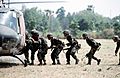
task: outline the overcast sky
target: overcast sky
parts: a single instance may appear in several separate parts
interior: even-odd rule
[[[86,9],[88,5],[92,5],[96,8],[93,10],[99,14],[100,14],[106,17],[111,17],[111,18],[115,16],[118,16],[120,13],[120,0],[61,0],[64,1],[68,1],[65,3],[48,3],[42,4],[44,3],[38,4],[25,4],[27,8],[36,7],[36,6],[41,9],[43,10],[48,9],[55,11],[62,6],[65,8],[66,12],[72,12],[70,13],[74,12],[78,12],[82,10],[85,10]],[[52,1],[50,0],[9,0],[12,1]],[[12,5],[11,7],[15,7],[16,8],[21,9],[21,5],[20,4],[18,5],[14,4],[16,5]],[[59,1],[57,0],[51,0],[54,1]]]

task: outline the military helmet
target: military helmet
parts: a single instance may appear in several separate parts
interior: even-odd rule
[[[83,33],[82,35],[83,37],[87,37],[89,35],[87,33]]]
[[[52,33],[48,33],[50,34],[47,34],[47,37],[53,37]]]
[[[120,38],[116,35],[114,35],[112,39],[114,40],[118,40]]]
[[[63,34],[70,34],[70,31],[69,30],[65,30],[64,29]]]
[[[35,29],[33,29],[32,31],[31,29],[31,34],[34,35],[35,35],[39,36],[39,32]]]

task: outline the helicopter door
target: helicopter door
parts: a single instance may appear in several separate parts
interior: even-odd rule
[[[20,27],[19,31],[20,29],[20,33],[19,33],[21,36],[21,40],[20,45],[23,46],[25,45],[25,25],[23,15],[22,15],[18,17],[18,24]]]

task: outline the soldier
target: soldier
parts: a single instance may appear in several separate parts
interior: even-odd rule
[[[120,40],[118,36],[115,36],[111,39],[113,39],[113,41],[117,43],[117,45],[115,51],[115,56],[117,56],[118,51],[120,47]],[[119,55],[119,61],[118,65],[120,65],[120,52]]]
[[[40,37],[41,43],[41,45],[38,51],[38,52],[37,56],[40,63],[37,65],[43,65],[41,64],[46,65],[45,55],[47,54],[48,47],[47,42],[44,38]],[[43,60],[44,64],[42,62]]]
[[[67,64],[70,64],[70,55],[74,58],[76,62],[74,63],[77,64],[78,64],[79,60],[75,54],[77,50],[76,47],[78,44],[77,40],[73,38],[72,37],[69,32],[68,30],[65,30],[63,33],[66,38],[67,39],[69,43],[65,44],[68,46],[70,46],[70,49],[69,47],[66,53]]]
[[[30,45],[29,39],[29,35],[27,30],[25,33],[26,37],[25,41],[26,45],[25,46],[22,50],[22,51],[24,54],[28,64],[29,62],[30,64],[29,57],[29,50],[31,43]]]
[[[120,47],[120,40],[118,36],[115,36],[112,38],[114,42],[117,42],[117,45],[115,51],[115,56],[117,56],[118,51]]]
[[[31,33],[32,37],[31,35],[31,42],[32,42],[30,47],[31,53],[31,61],[30,65],[34,65],[34,59],[35,57],[34,56],[36,51],[39,49],[40,45],[41,41],[40,43],[39,35],[38,31],[34,30],[32,30]]]
[[[59,55],[62,50],[64,46],[63,42],[58,39],[53,37],[52,34],[48,34],[47,37],[51,42],[51,46],[49,48],[53,49],[52,53],[51,54],[51,58],[53,62],[52,65],[55,65],[56,64],[55,59],[57,60],[57,64],[61,64],[59,59]]]
[[[87,59],[88,57],[88,61],[87,65],[91,65],[91,62],[92,58],[97,61],[97,65],[99,65],[101,61],[101,59],[97,59],[94,55],[97,50],[98,50],[101,45],[101,44],[97,42],[93,39],[88,37],[88,35],[86,33],[82,35],[83,37],[83,39],[85,39],[87,43],[91,48],[89,52],[89,53],[86,54]]]

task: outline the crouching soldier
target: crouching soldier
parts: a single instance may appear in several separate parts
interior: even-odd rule
[[[101,61],[101,59],[97,59],[94,55],[96,51],[100,48],[101,44],[97,42],[93,39],[88,37],[88,35],[86,33],[82,35],[83,37],[83,39],[85,39],[87,43],[91,48],[89,52],[89,53],[86,54],[87,59],[88,57],[88,61],[87,65],[91,65],[91,60],[93,59],[97,61],[97,65],[99,65]]]
[[[29,58],[29,51],[31,44],[29,40],[30,38],[27,30],[25,33],[26,37],[25,35],[26,39],[25,40],[26,45],[24,47],[21,51],[23,52],[26,59],[27,63],[30,63]]]
[[[67,39],[69,43],[65,44],[68,46],[69,46],[69,47],[66,53],[67,64],[70,64],[70,55],[74,58],[76,62],[74,63],[77,64],[78,64],[79,60],[76,55],[77,50],[76,46],[78,46],[78,43],[76,39],[72,38],[72,37],[69,32],[68,30],[65,30],[63,33],[66,38]]]
[[[45,55],[47,54],[48,47],[47,42],[44,38],[40,37],[42,38],[38,38],[42,41],[41,42],[38,52],[37,56],[40,63],[37,65],[43,65],[41,64],[46,65]],[[43,64],[42,62],[43,60]]]
[[[51,46],[49,48],[53,49],[51,54],[51,58],[53,62],[52,65],[55,65],[56,64],[55,60],[57,60],[57,64],[61,64],[59,59],[59,55],[62,50],[64,46],[63,42],[56,38],[54,38],[52,34],[48,34],[47,37],[51,42]]]
[[[34,65],[35,53],[39,48],[40,46],[41,40],[40,42],[39,35],[38,31],[34,30],[32,30],[31,33],[32,37],[31,35],[31,44],[30,48],[31,52],[31,61],[30,65]]]
[[[117,45],[115,51],[115,56],[117,56],[118,51],[120,47],[120,40],[118,36],[115,36],[111,39],[113,39],[113,41],[117,43]],[[119,61],[118,65],[120,65],[120,52],[119,55]]]

